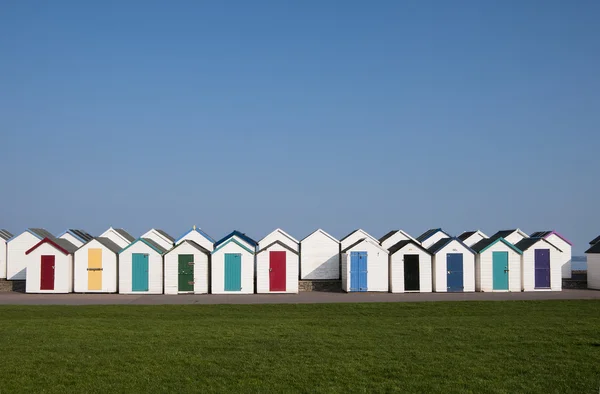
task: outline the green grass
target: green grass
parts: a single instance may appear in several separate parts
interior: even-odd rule
[[[0,306],[0,392],[205,392],[209,391],[296,392],[474,392],[557,392],[598,393],[600,382],[600,301],[512,301],[504,302],[383,303],[377,304],[161,306]]]

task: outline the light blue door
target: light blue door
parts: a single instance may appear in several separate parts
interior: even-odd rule
[[[509,270],[508,265],[508,252],[498,252],[493,252],[493,290],[509,290],[509,281],[508,274]]]
[[[148,271],[149,267],[149,256],[146,254],[132,253],[132,291],[148,291],[149,289]]]
[[[224,291],[241,291],[241,254],[226,253],[224,259]]]
[[[367,269],[368,267],[367,252],[351,252],[350,261],[351,259],[350,270],[350,291],[355,292],[365,292],[368,290],[367,285]]]

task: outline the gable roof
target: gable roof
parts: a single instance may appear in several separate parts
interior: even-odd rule
[[[458,242],[461,245],[469,251],[474,254],[476,254],[476,252],[465,244],[459,239],[455,237],[450,237],[448,238],[443,238],[429,247],[428,250],[431,254],[435,254],[451,242],[454,241]]]
[[[435,234],[441,231],[449,237],[449,234],[445,233],[441,228],[435,228],[437,229],[432,229],[428,230],[415,239],[418,240],[416,241],[422,242],[426,240]]]
[[[43,239],[24,253],[28,255],[36,249],[42,245],[48,243],[61,252],[66,255],[74,253],[78,248],[74,245],[68,241],[63,239],[51,238],[46,237]]]
[[[279,233],[288,238],[293,242],[297,244],[299,243],[299,241],[286,232],[280,228],[276,228],[276,229],[272,231],[269,233],[259,241],[259,243],[266,238],[275,233]]]
[[[522,251],[512,244],[501,237],[494,239],[483,239],[471,246],[471,247],[475,252],[480,254],[495,244],[501,242],[519,254],[522,254]]]
[[[152,229],[167,239],[171,242],[173,242],[176,240],[173,237],[164,231],[160,229]]]
[[[589,249],[584,252],[587,254],[600,254],[600,242],[596,242],[596,243],[592,245]]]
[[[214,247],[216,248],[227,241],[228,240],[233,237],[236,236],[249,244],[254,247],[256,247],[258,243],[257,242],[240,231],[235,230],[221,239],[219,241],[215,242]]]
[[[136,239],[131,235],[127,232],[127,231],[122,228],[112,228],[113,230],[124,238],[130,243],[134,241]]]
[[[9,230],[4,229],[0,229],[0,238],[1,238],[6,241],[14,236],[13,235],[13,234],[8,231]]]
[[[129,248],[138,242],[143,242],[158,253],[162,255],[167,251],[167,250],[154,241],[148,238],[138,238],[131,243],[127,246],[125,248],[121,249],[119,253],[122,253]]]
[[[122,248],[118,245],[108,238],[104,237],[97,237],[87,242],[86,244],[91,242],[95,240],[116,254],[118,254]],[[82,247],[85,246],[84,244]]]
[[[600,234],[599,236],[595,238],[591,241],[588,243],[591,245],[593,245],[600,242]]]
[[[188,244],[193,247],[197,249],[199,251],[210,256],[211,252],[197,243],[195,241],[186,239],[172,247],[166,254],[168,254],[172,252],[179,247],[184,244]]]
[[[379,239],[379,242],[382,243],[386,241],[386,240],[390,238],[397,233],[400,233],[407,237],[408,239],[415,240],[411,235],[404,231],[400,229],[396,230],[393,230],[387,233]]]
[[[234,238],[230,236],[227,240],[214,249],[213,254],[215,253],[230,243],[234,243],[245,250],[254,255],[256,251],[251,250],[246,246],[241,243]]]
[[[368,238],[362,238],[345,248],[342,252],[343,253],[347,252],[350,249],[364,242],[370,243],[386,253],[390,253],[386,249],[381,246],[377,241],[373,241],[372,239]]]
[[[464,241],[468,238],[476,233],[478,231],[467,231],[465,232],[464,232],[457,237],[459,239],[462,241]]]
[[[335,242],[339,243],[339,240],[329,234],[320,228],[312,232],[301,240],[300,239],[300,243],[302,242],[314,234],[318,232],[322,233],[323,234]]]
[[[364,230],[359,228],[354,230],[345,236],[339,241],[342,242],[354,234],[358,232],[360,232],[372,239],[376,241],[378,241],[377,239],[373,237],[368,233]]]
[[[570,241],[560,234],[554,230],[550,230],[548,231],[541,231],[535,232],[530,235],[531,238],[544,238],[546,239],[552,235],[555,235],[571,246],[573,245],[571,241]]]
[[[61,234],[57,237],[59,238],[68,233],[80,241],[85,244],[86,243],[93,239],[94,239],[94,237],[85,231],[80,229],[68,229]]]
[[[395,253],[406,246],[410,244],[411,244],[417,247],[428,254],[431,255],[431,253],[416,241],[412,240],[404,240],[395,244],[388,249],[390,255]]]
[[[560,251],[563,251],[557,247],[543,238],[525,238],[523,239],[514,245],[519,249],[524,252],[525,251],[534,245],[539,242],[545,242],[549,245]]]
[[[175,239],[174,243],[178,243],[186,236],[190,233],[194,231],[196,231],[197,232],[211,243],[214,244],[215,242],[216,241],[205,232],[199,228],[195,226],[194,226],[186,232],[176,240]]]
[[[6,241],[8,242],[12,240],[25,232],[27,232],[33,235],[39,239],[41,240],[45,238],[48,238],[52,240],[56,239],[56,237],[48,231],[42,228],[28,228],[23,232],[19,234],[15,235]]]
[[[277,244],[283,247],[293,253],[297,255],[299,254],[298,251],[297,251],[290,247],[286,244],[278,240],[275,240],[275,241],[264,247],[257,252],[257,254],[259,254],[267,250],[272,246],[276,244]]]
[[[517,228],[517,229],[500,230],[491,236],[490,239],[496,239],[502,237],[502,238],[506,238],[512,234],[512,233],[517,232],[525,238],[529,237],[526,233],[521,230]]]

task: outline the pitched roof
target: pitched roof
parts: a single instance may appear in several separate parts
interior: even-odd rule
[[[591,241],[588,243],[591,245],[593,245],[600,242],[600,234],[599,236],[595,238]]]
[[[471,248],[466,245],[459,239],[455,237],[451,237],[447,238],[443,238],[429,247],[428,250],[431,254],[435,254],[436,253],[448,244],[453,241],[456,241],[469,251],[474,254],[476,254],[476,252]]]
[[[9,230],[4,229],[0,229],[0,238],[4,239],[5,241],[13,237],[13,234],[8,231]]]
[[[74,237],[83,243],[86,243],[93,239],[94,239],[94,237],[85,231],[80,229],[68,229],[58,236],[58,238],[67,233],[71,234]]]
[[[154,241],[148,238],[138,238],[131,243],[127,246],[125,248],[121,249],[119,253],[122,253],[133,245],[138,242],[142,242],[144,243],[161,255],[165,253],[167,250]]]
[[[164,231],[160,229],[154,229],[155,231],[167,239],[171,242],[174,242],[175,240],[174,238]]]
[[[544,242],[558,250],[561,251],[560,249],[543,238],[525,238],[514,245],[521,251],[525,251],[530,248],[537,243],[541,241]]]
[[[342,252],[343,253],[347,252],[350,249],[364,242],[366,242],[370,243],[375,246],[376,246],[383,251],[387,252],[388,254],[388,250],[384,249],[377,241],[373,241],[372,239],[368,238],[365,237],[358,240],[344,249]]]
[[[74,253],[78,248],[67,240],[54,238],[44,237],[42,240],[25,252],[26,255],[28,255],[36,249],[42,245],[48,243],[58,250],[66,255]]]
[[[600,242],[597,242],[591,246],[585,253],[588,254],[600,254]]]
[[[92,239],[97,241],[106,247],[113,252],[117,254],[119,253],[122,248],[118,245],[108,238],[102,237],[97,237],[97,238]],[[88,243],[92,241],[91,239]]]
[[[522,251],[512,244],[501,237],[494,239],[483,239],[471,246],[471,248],[477,253],[481,253],[498,242],[502,242],[503,243],[518,253],[522,255]]]
[[[177,244],[168,251],[167,254],[170,253],[179,247],[184,244],[188,244],[193,247],[197,249],[199,251],[205,254],[210,255],[212,252],[208,250],[192,240],[187,239]]]
[[[356,229],[354,230],[342,238],[340,241],[341,242],[348,238],[354,234],[358,232],[360,232],[377,241],[377,240],[365,231],[362,229]]]
[[[219,241],[215,242],[214,247],[216,248],[231,238],[235,236],[236,236],[249,244],[254,247],[256,247],[258,243],[256,241],[249,237],[245,234],[240,232],[240,231],[235,230],[221,239]]]
[[[297,255],[298,253],[299,252],[290,247],[286,244],[278,240],[275,240],[275,241],[264,247],[257,252],[257,254],[258,254],[267,250],[272,246],[276,244],[277,244],[283,247],[293,253]]]
[[[41,239],[46,238],[55,239],[56,237],[48,231],[42,228],[30,228],[26,230],[34,235],[35,235]]]
[[[339,240],[329,234],[323,230],[322,229],[318,229],[307,235],[307,236],[300,240],[300,244],[302,242],[314,234],[318,232],[322,233],[323,234],[335,242],[338,242],[339,244]]]
[[[233,237],[229,237],[226,241],[222,243],[217,247],[216,246],[213,252],[212,251],[213,255],[215,253],[230,243],[233,243],[252,254],[255,254],[255,251],[250,249],[245,245],[244,245],[238,241]]]
[[[382,243],[386,240],[388,239],[398,232],[400,230],[394,230],[390,231],[384,235],[379,239],[379,242]]]
[[[124,238],[131,243],[132,242],[136,239],[135,238],[122,228],[114,228],[112,229]]]
[[[438,232],[442,232],[444,231],[440,228],[436,228],[438,229],[432,229],[428,230],[415,239],[420,242],[422,242],[426,240]],[[443,232],[447,235],[449,235],[445,233],[446,232]]]
[[[462,241],[464,241],[468,238],[478,232],[476,231],[468,231],[464,232],[457,237],[459,239]]]
[[[506,238],[512,234],[512,233],[517,232],[524,236],[526,238],[529,236],[521,230],[517,228],[517,229],[500,230],[491,236],[490,239],[496,239],[502,237],[502,238]]]
[[[428,254],[431,254],[428,250],[422,247],[418,242],[411,240],[404,240],[395,244],[391,247],[388,250],[390,254],[390,255],[395,253],[399,250],[410,244],[411,244],[419,248]]]
[[[194,231],[196,231],[210,242],[214,244],[215,240],[205,232],[199,228],[198,228],[194,226],[189,230],[186,232],[176,240],[175,239],[174,243],[177,243],[190,233]]]
[[[568,244],[572,246],[572,242],[567,239],[559,233],[553,230],[548,230],[550,231],[541,231],[535,232],[530,235],[531,238],[545,238],[545,239],[551,236],[551,235],[555,235],[559,238],[566,242]]]

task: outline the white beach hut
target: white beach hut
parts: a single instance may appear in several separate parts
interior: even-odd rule
[[[89,241],[77,250],[74,254],[74,292],[79,293],[116,293],[118,290],[118,258],[121,247],[108,238],[98,237]]]
[[[415,239],[426,249],[440,240],[446,238],[451,238],[451,236],[445,232],[441,228],[431,229],[426,231]]]
[[[501,230],[489,237],[490,239],[494,240],[501,237],[514,245],[524,239],[529,237],[525,232],[517,228],[518,229]]]
[[[7,241],[14,236],[9,231],[4,229],[0,229],[0,279],[6,279],[7,268],[6,264],[7,258]]]
[[[165,294],[179,294],[184,293],[205,294],[209,292],[209,272],[211,251],[200,245],[191,239],[186,239],[179,242],[169,251],[164,256],[165,286],[164,290]]]
[[[565,237],[557,232],[553,230],[547,231],[541,231],[535,232],[530,235],[531,238],[543,238],[561,250],[561,254],[560,261],[561,268],[562,278],[571,278],[572,274],[571,270],[572,250],[572,243]]]
[[[211,252],[213,251],[214,247],[215,240],[205,232],[199,228],[194,226],[175,241],[175,246],[182,242],[186,240],[190,240],[201,246],[205,249]]]
[[[525,238],[514,245],[522,252],[522,291],[562,291],[562,276],[561,267],[562,251],[544,238]]]
[[[426,248],[423,248],[417,241],[410,239],[400,241],[388,249],[390,254],[389,262],[390,284],[390,291],[393,293],[416,292],[432,292],[432,255]]]
[[[26,280],[26,271],[30,257],[25,253],[31,248],[45,238],[52,240],[57,239],[49,232],[42,228],[30,228],[11,238],[7,242],[7,280]]]
[[[77,247],[80,247],[94,238],[94,237],[85,231],[80,229],[68,229],[60,234],[57,238],[66,240]]]
[[[280,229],[276,229],[258,242],[258,251],[256,255],[256,279],[257,293],[298,293],[299,263],[299,241]]]
[[[153,241],[164,249],[169,251],[173,247],[175,239],[164,231],[160,229],[155,229],[153,228],[140,237],[144,239],[149,239]]]
[[[486,234],[479,230],[474,230],[476,231],[467,231],[458,236],[459,241],[460,240],[466,245],[470,247],[480,241],[489,238]]]
[[[415,241],[417,240],[406,232],[402,230],[393,230],[383,235],[379,240],[379,244],[386,249],[388,249],[401,241],[410,240]]]
[[[107,238],[122,248],[124,248],[133,242],[136,239],[128,233],[128,232],[121,228],[115,228],[111,227],[99,236],[102,238]]]
[[[511,243],[507,241],[504,238],[500,237],[495,239],[483,239],[470,247],[476,252],[475,271],[475,290],[484,292],[501,291],[505,291],[517,292],[521,291],[522,282],[521,275],[522,271],[521,262],[523,252]]]
[[[167,250],[151,239],[139,238],[119,252],[119,293],[124,294],[163,294],[163,255]]]
[[[358,241],[366,238],[371,240],[379,244],[379,240],[369,234],[365,231],[361,229],[356,229],[344,237],[340,240],[340,244],[341,250],[345,249],[349,246],[354,244]]]
[[[475,292],[475,252],[456,238],[443,238],[429,247],[428,250],[433,256],[433,262],[432,266],[433,274],[433,290],[436,292]]]
[[[340,278],[340,244],[338,240],[321,229],[318,229],[300,241],[300,278],[303,280],[331,280]]]
[[[356,241],[352,244],[343,249],[341,253],[342,289],[347,292],[364,292],[368,291],[377,292],[387,292],[389,289],[389,276],[388,259],[389,255],[388,251],[379,245],[379,242],[370,238],[364,238]]]
[[[590,242],[590,248],[585,252],[587,257],[587,285],[589,289],[593,289],[600,290],[600,236],[599,236]]]
[[[215,243],[215,247],[211,257],[211,293],[216,294],[254,294],[255,252],[257,242],[239,231],[234,231]]]
[[[25,252],[28,257],[26,273],[26,293],[69,293],[73,291],[73,254],[78,248],[65,239],[45,238]]]

